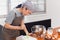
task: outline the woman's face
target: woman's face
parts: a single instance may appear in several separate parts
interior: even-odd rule
[[[27,15],[31,14],[31,11],[29,10],[25,7],[23,7],[22,11],[23,15]]]

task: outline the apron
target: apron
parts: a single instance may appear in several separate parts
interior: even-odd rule
[[[3,34],[8,37],[18,37],[20,35],[20,31],[18,30],[14,30],[3,28]],[[20,26],[21,20],[22,20],[22,16],[20,17],[15,17],[11,25],[16,26]]]

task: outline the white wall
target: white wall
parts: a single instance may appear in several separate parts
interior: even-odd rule
[[[52,20],[52,27],[55,27],[60,26],[60,0],[47,0],[47,15],[48,13],[51,18]]]
[[[52,27],[60,26],[60,22],[59,24],[60,20],[60,16],[59,18],[60,14],[59,16],[60,12],[60,0],[46,0],[46,14],[39,14],[27,16],[25,18],[25,22],[30,22],[42,20],[46,19],[50,19],[51,17],[52,21],[52,25],[51,23]],[[0,24],[4,24],[2,23],[3,19],[2,18],[0,21]]]

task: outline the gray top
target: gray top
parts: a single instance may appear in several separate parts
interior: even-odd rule
[[[8,23],[15,26],[19,26],[21,23],[21,22],[24,18],[24,16],[15,9],[13,9],[13,10],[9,12],[5,21],[5,23]],[[16,30],[12,30],[4,28],[3,31],[4,29],[4,34],[9,36],[10,37],[17,37],[18,36],[20,31]]]
[[[16,25],[20,25],[22,19],[23,21],[24,17],[21,13],[16,10],[16,8],[14,9],[8,13],[7,17],[5,21],[5,22],[10,24],[18,26]]]

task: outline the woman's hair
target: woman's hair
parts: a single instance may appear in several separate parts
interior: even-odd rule
[[[32,12],[38,11],[36,9],[38,8],[33,5],[36,5],[31,2],[31,1],[27,1],[23,3],[16,6],[16,8],[24,8],[25,7]]]
[[[16,8],[21,8],[22,6],[22,4],[18,4],[20,5],[16,6]]]

